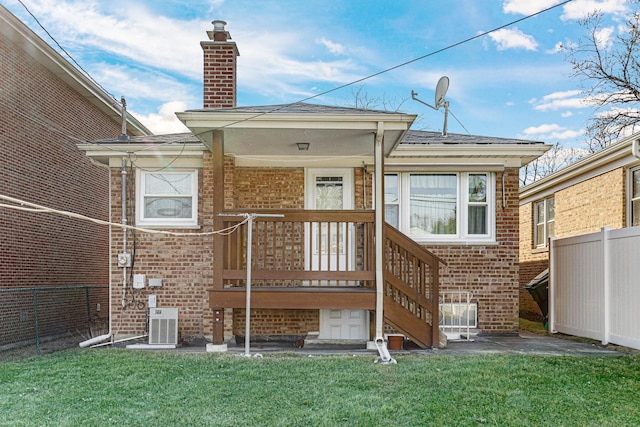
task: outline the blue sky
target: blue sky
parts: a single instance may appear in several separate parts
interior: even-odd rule
[[[354,93],[359,91],[381,108],[387,106],[420,116],[413,128],[441,131],[444,115],[410,99],[414,89],[424,101],[433,104],[435,86],[440,76],[448,76],[450,110],[465,128],[450,116],[448,132],[536,140],[552,144],[560,141],[565,147],[583,147],[586,120],[595,111],[582,92],[582,81],[570,77],[571,68],[559,46],[575,43],[587,33],[577,20],[596,9],[605,12],[603,43],[613,38],[624,23],[629,6],[625,0],[575,0],[547,12],[436,54],[432,53],[557,4],[561,0],[451,0],[447,1],[321,0],[160,0],[21,0],[62,47],[114,97],[126,96],[129,111],[156,133],[168,133],[184,131],[173,112],[202,107],[202,53],[200,44],[215,19],[223,19],[240,52],[238,67],[238,105],[267,105],[299,101],[423,56],[429,57],[308,101],[328,105],[354,105]],[[52,46],[56,46],[17,0],[1,0],[3,4]]]

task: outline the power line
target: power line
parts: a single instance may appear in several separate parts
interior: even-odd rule
[[[46,213],[59,215],[91,222],[96,224],[117,227],[127,230],[137,231],[147,233],[180,237],[191,236],[208,236],[217,234],[226,235],[233,233],[242,225],[248,221],[248,217],[238,223],[226,228],[209,232],[173,232],[165,230],[161,230],[144,228],[101,220],[76,213],[52,208],[26,201],[16,198],[0,194],[0,199],[14,204],[0,203],[0,208],[6,208],[21,211],[39,213]]]
[[[93,78],[91,74],[80,65],[75,59],[53,36],[30,10],[23,2],[22,0],[18,0],[19,2],[40,27],[53,41],[71,60],[92,82],[112,98],[116,104],[120,105],[115,96],[105,89],[97,80]]]
[[[569,3],[574,0],[565,0],[565,1],[531,14],[481,33],[423,55],[369,75],[322,92],[302,99],[293,103],[285,104],[264,112],[256,114],[250,117],[221,126],[217,130],[252,120],[259,117],[276,112],[288,106],[302,103],[328,94],[365,81],[421,60],[454,48],[477,39],[544,13]],[[465,127],[456,118],[463,128]]]

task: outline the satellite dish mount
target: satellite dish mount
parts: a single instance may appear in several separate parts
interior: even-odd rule
[[[436,86],[435,95],[435,107],[417,98],[418,94],[412,90],[411,94],[413,100],[417,101],[435,110],[439,110],[444,105],[444,121],[443,125],[442,136],[447,136],[447,124],[448,116],[449,102],[445,100],[445,96],[449,86],[449,78],[446,76],[442,76],[439,80]]]

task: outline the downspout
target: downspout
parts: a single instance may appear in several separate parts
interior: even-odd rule
[[[122,225],[127,226],[127,209],[126,186],[127,184],[126,159],[124,156],[122,159],[122,167],[121,172],[122,180],[122,191],[121,197],[122,203],[122,217],[121,221]],[[122,267],[123,272],[122,305],[123,310],[126,306],[126,296],[127,274],[127,269],[126,265]],[[125,254],[127,253],[127,232],[126,228],[123,228],[123,240],[122,253]]]
[[[108,289],[108,311],[109,315],[108,332],[104,334],[79,343],[79,346],[82,348],[94,345],[100,343],[112,337],[112,266],[110,261],[108,264],[108,280],[109,284]],[[111,195],[111,168],[108,166],[91,159],[92,163],[97,166],[106,168],[109,172],[108,189],[108,194]],[[108,225],[109,243],[109,250],[108,259],[112,260],[112,248],[111,244],[112,240],[112,226]],[[111,198],[110,196],[108,200],[109,223],[111,224],[112,207]]]
[[[376,294],[375,344],[379,353],[379,357],[378,361],[384,364],[397,363],[389,354],[384,338],[383,331],[384,317],[383,310],[384,306],[383,302],[384,298],[384,240],[383,236],[384,222],[384,156],[383,152],[384,142],[384,122],[378,122],[377,129],[375,136],[374,158],[375,164],[374,174],[375,182],[375,195],[374,199],[375,213],[375,272]]]

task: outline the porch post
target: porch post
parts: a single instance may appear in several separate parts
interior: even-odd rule
[[[213,198],[213,218],[214,230],[221,230],[224,226],[222,217],[217,214],[224,210],[224,137],[223,130],[212,130],[213,180],[213,185],[214,189]],[[213,266],[213,289],[223,289],[223,282],[224,236],[215,233],[213,240]],[[224,307],[216,307],[212,308],[214,312],[212,341],[214,345],[219,345],[224,343]]]
[[[375,137],[374,159],[375,169],[374,167],[375,193],[374,197],[375,203],[375,244],[376,292],[375,333],[374,340],[384,337],[383,332],[384,319],[383,310],[384,288],[384,244],[385,242],[383,233],[384,227],[384,140],[384,122],[378,122],[377,131]]]

